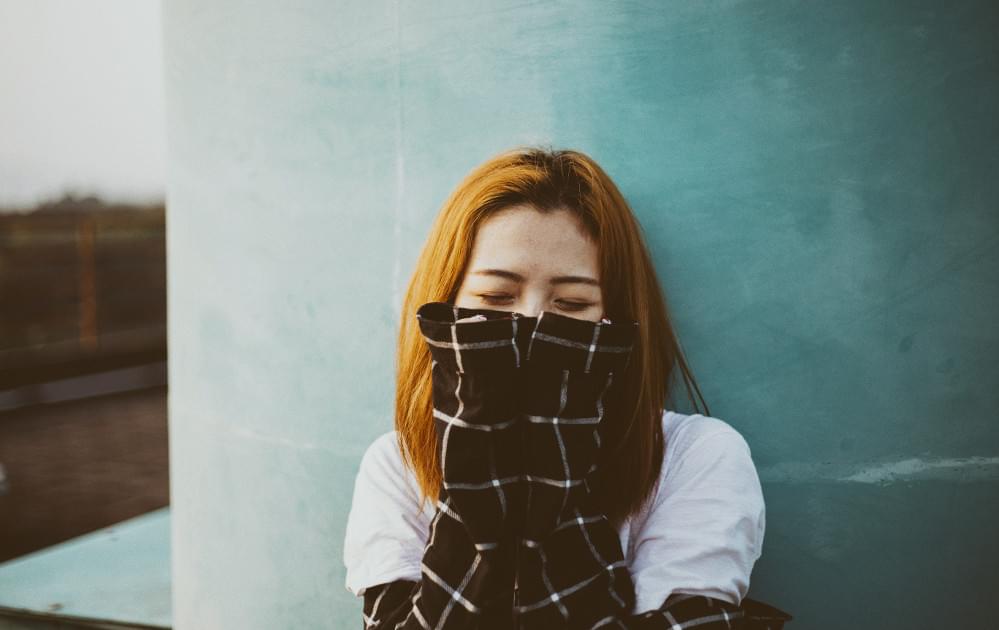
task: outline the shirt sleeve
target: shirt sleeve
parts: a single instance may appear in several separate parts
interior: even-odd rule
[[[734,428],[716,420],[711,429],[691,439],[690,444],[674,454],[675,462],[663,462],[667,467],[658,496],[642,526],[633,533],[634,539],[631,573],[636,585],[636,610],[652,610],[672,594],[696,594],[739,605],[748,591],[752,568],[761,554],[765,527],[765,508],[761,486],[748,444]]]
[[[519,489],[519,438],[515,394],[517,383],[516,321],[507,312],[486,310],[481,317],[467,321],[461,316],[474,314],[446,303],[430,302],[418,309],[417,318],[431,356],[432,414],[442,478],[426,545],[421,547],[417,580],[397,578],[370,584],[371,576],[365,578],[364,627],[395,627],[404,630],[433,627],[442,629],[510,627],[514,581],[512,524],[518,519]],[[351,563],[394,563],[365,549],[349,559]],[[375,487],[381,497],[394,496],[392,490],[382,485],[398,483],[400,476],[388,474]],[[352,534],[365,525],[359,520],[352,527]],[[376,527],[370,535],[379,535]]]
[[[401,463],[391,450],[398,448],[394,431],[376,439],[368,448],[362,458],[355,481],[351,506],[346,524],[343,557],[346,573],[345,588],[356,596],[361,596],[369,586],[398,579],[418,580],[420,576],[420,562],[428,525],[422,515],[416,514],[418,499],[407,485],[399,483],[404,474]]]
[[[770,614],[758,617],[748,616],[743,609],[728,603],[708,597],[689,595],[673,595],[657,609],[635,614],[618,614],[605,617],[591,627],[596,628],[613,628],[629,630],[671,630],[696,627],[700,630],[781,630],[783,620],[791,618],[787,615],[777,616]],[[375,585],[365,591],[363,608],[365,628],[375,628],[394,621],[385,611],[395,611],[406,608],[419,585],[415,581],[398,580],[388,583]],[[483,625],[483,629],[508,630],[512,627],[510,620],[491,626]],[[553,629],[571,627],[566,621],[549,627]]]

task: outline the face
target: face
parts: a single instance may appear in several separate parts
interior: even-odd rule
[[[466,272],[455,299],[455,306],[511,311],[534,317],[544,310],[567,316],[597,322],[605,315],[598,271],[598,249],[575,216],[565,209],[542,213],[530,206],[515,206],[494,213],[479,226]]]

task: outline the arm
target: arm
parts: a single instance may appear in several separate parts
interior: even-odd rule
[[[737,608],[727,602],[713,598],[695,595],[672,595],[656,610],[633,615],[611,617],[604,620],[602,626],[598,623],[594,627],[621,628],[641,630],[669,630],[678,624],[685,628],[696,627],[702,630],[780,630],[784,621],[790,619],[790,615],[761,603],[753,603],[760,609],[755,614],[745,615],[742,607]],[[416,590],[418,582],[407,580],[399,580],[367,588],[364,594],[364,608],[365,628],[378,627],[376,622],[386,620],[385,610],[393,610],[410,605],[409,601]],[[380,627],[391,627],[391,622]]]
[[[538,320],[524,365],[522,409],[527,422],[523,463],[528,496],[516,566],[518,593],[516,609],[522,628],[670,628],[674,627],[733,628],[743,614],[739,607],[716,598],[688,595],[672,595],[655,610],[631,614],[635,601],[634,588],[615,529],[596,506],[586,479],[597,467],[600,438],[597,430],[604,417],[604,398],[616,375],[623,374],[637,330],[636,323],[594,323],[545,312]]]
[[[455,314],[449,305],[443,315],[438,306],[419,311],[429,318],[420,324],[434,355],[434,394],[438,443],[445,480],[432,524],[420,581],[401,579],[366,588],[364,595],[365,628],[414,628],[444,620],[444,627],[522,628],[543,627],[537,612],[556,610],[551,601],[521,615],[520,627],[513,618],[510,577],[515,568],[501,564],[520,556],[516,564],[522,609],[533,591],[541,601],[549,597],[548,583],[561,592],[560,584],[571,581],[588,554],[599,554],[614,569],[608,574],[606,565],[591,566],[599,578],[585,583],[576,596],[560,598],[573,623],[557,618],[550,627],[589,627],[668,628],[675,622],[698,628],[734,628],[742,610],[720,599],[676,593],[656,609],[633,615],[633,588],[614,529],[590,504],[586,484],[575,484],[563,507],[560,488],[555,501],[545,501],[542,494],[554,488],[543,479],[574,478],[579,469],[584,475],[592,469],[600,436],[593,431],[572,431],[580,425],[560,423],[556,426],[568,453],[565,462],[555,437],[555,424],[530,423],[522,412],[517,426],[533,435],[488,433],[494,440],[485,450],[473,448],[455,452],[460,425],[447,422],[448,408],[466,407],[461,417],[502,421],[505,405],[516,404],[517,409],[539,410],[524,400],[554,396],[556,411],[561,404],[563,417],[601,417],[600,398],[611,371],[601,372],[605,347],[621,347],[619,334],[603,326],[596,344],[601,348],[588,364],[594,371],[589,386],[564,373],[562,366],[545,380],[544,373],[565,360],[574,374],[587,366],[585,357],[573,365],[571,353],[554,356],[545,349],[546,340],[561,333],[552,329],[553,319],[536,328],[529,317],[479,325],[451,324],[467,314],[482,313],[496,320],[498,311],[460,309]],[[477,540],[487,540],[491,529],[504,539],[492,570],[483,570],[461,591],[460,606],[450,604],[450,594],[427,576],[437,561],[471,569],[475,556],[471,531],[481,532]],[[536,570],[542,550],[548,558],[585,543],[588,536],[593,545],[567,562],[547,563],[547,575]],[[505,533],[523,537],[526,525],[543,544],[534,548],[516,547]],[[514,349],[506,342],[512,332],[520,351],[511,373],[503,360]],[[467,528],[447,527],[448,515],[467,515]],[[524,483],[491,484],[492,480],[517,478],[526,465],[528,474]],[[535,490],[530,518],[524,511],[526,486]],[[480,605],[478,614],[464,605],[491,598],[495,606]],[[574,528],[571,517],[578,509],[587,526]],[[594,332],[592,328],[572,332],[585,338],[588,349]],[[460,487],[470,479],[487,480],[491,483]],[[469,350],[493,347],[493,354],[474,354]],[[616,352],[619,371],[628,359]],[[588,403],[597,414],[579,413]],[[587,625],[576,622],[588,616],[595,621]],[[480,457],[492,448],[496,459]],[[594,610],[608,613],[598,619],[592,617]],[[566,382],[566,397],[562,405],[563,378]],[[456,354],[452,342],[458,340],[460,353]],[[526,358],[531,351],[534,359],[528,367]],[[480,518],[490,512],[497,520]],[[454,507],[454,497],[465,507]],[[431,606],[427,593],[437,598]],[[490,581],[488,574],[504,576]],[[545,334],[532,339],[535,330]],[[571,475],[563,475],[567,464]]]
[[[519,458],[520,439],[517,433],[515,393],[518,358],[514,343],[515,323],[509,312],[455,308],[443,303],[427,303],[417,311],[420,328],[431,354],[434,419],[443,480],[422,561],[420,581],[398,580],[370,587],[364,593],[365,628],[509,628],[511,620],[513,589],[513,554],[512,524],[522,499],[515,496],[519,487]],[[472,314],[484,314],[485,320],[464,322],[456,321]]]

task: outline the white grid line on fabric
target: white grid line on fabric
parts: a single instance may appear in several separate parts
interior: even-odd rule
[[[456,352],[463,350],[469,350],[502,347],[512,345],[517,346],[511,339],[471,342],[457,342],[456,335],[452,335],[452,341],[447,341],[437,340],[425,337],[426,342],[432,346],[447,349],[452,349]],[[452,332],[454,332],[454,325],[451,326]]]
[[[404,626],[408,620],[410,616],[416,617],[424,629],[429,630],[429,625],[422,615],[421,611],[419,610],[418,603],[420,597],[420,593],[418,590],[410,600],[411,604],[411,609],[409,615],[395,625],[394,630],[398,630]]]
[[[419,599],[419,593],[413,600],[414,604],[413,609],[414,615],[420,623],[422,627],[426,630],[430,630],[430,625],[426,618],[423,616],[422,612],[419,608],[417,603]]]
[[[377,619],[377,614],[379,606],[385,594],[388,592],[389,588],[385,588],[378,596],[373,604],[370,617],[362,612],[362,616],[366,627],[375,627],[380,623]]]
[[[523,475],[517,475],[517,476],[501,478],[493,478],[487,481],[481,482],[444,482],[445,489],[462,489],[467,490],[484,489],[488,489],[489,487],[505,485],[522,481]]]
[[[724,620],[727,626],[731,627],[728,621],[727,613],[712,615],[701,617],[680,623],[673,617],[671,613],[667,611],[665,615],[671,624],[670,630],[683,630],[697,626]]]
[[[480,562],[481,557],[478,553],[471,566],[463,579],[462,584],[456,589],[448,584],[444,579],[430,568],[425,562],[421,562],[421,569],[425,575],[444,590],[450,597],[454,601],[461,604],[464,608],[473,613],[480,613],[481,609],[462,595],[462,591],[467,584],[466,579],[469,579]],[[443,614],[442,619],[446,618],[446,614]]]
[[[447,425],[444,431],[440,458],[442,467],[448,461],[447,457],[449,438],[451,429],[456,423],[451,421],[446,421]],[[464,402],[461,396],[461,385],[462,381],[461,372],[459,371],[455,390],[454,394],[458,402],[458,407],[456,412],[456,416],[460,416],[464,408]],[[460,353],[456,352],[456,359],[460,367],[460,359]],[[434,408],[434,416],[437,417],[437,410]],[[452,327],[452,332],[454,331],[454,327]]]
[[[602,390],[596,400],[597,414],[598,422],[603,419],[604,414],[603,399],[610,387],[613,380],[614,374],[612,371],[608,371],[607,380]]]
[[[511,344],[514,352],[515,360],[515,365],[518,369],[520,366],[520,354],[518,346],[516,342],[517,330],[517,320],[513,318],[512,323],[512,331]]]
[[[561,602],[559,594],[555,591],[554,587],[550,581],[547,568],[548,564],[547,557],[542,547],[537,548],[541,563],[541,573],[543,581],[550,594],[550,600],[556,604],[564,619],[568,620],[569,612],[564,603]]]
[[[613,372],[608,372],[607,380],[603,388],[596,401],[597,411],[597,425],[603,418],[604,414],[603,399],[610,387],[613,380]],[[597,449],[599,449],[600,444],[599,431],[595,427],[593,434]],[[595,459],[585,475],[589,475],[598,469],[598,464]]]
[[[506,429],[515,425],[517,421],[516,417],[512,419],[491,424],[475,424],[467,422],[456,415],[452,416],[434,407],[433,412],[433,417],[442,420],[448,424],[468,429],[483,431],[490,431]]]
[[[610,615],[598,621],[592,626],[591,626],[590,630],[596,630],[601,627],[612,623],[618,627],[627,629],[627,626],[617,617],[613,615]]]
[[[524,474],[523,478],[529,481],[535,481],[561,488],[565,488],[567,481],[572,486],[576,486],[585,482],[585,480],[572,480],[556,479],[534,475]]]
[[[561,599],[583,588],[595,580],[602,574],[603,570],[600,572],[557,593],[558,599]],[[553,601],[552,596],[548,596],[534,603],[517,607],[517,612],[522,613],[529,612],[545,606]],[[626,567],[626,561],[622,560],[614,563],[608,566],[617,567]]]
[[[584,539],[596,561],[601,565],[606,566],[610,579],[608,583],[608,591],[613,599],[619,604],[622,609],[627,609],[627,604],[619,595],[614,585],[616,578],[613,568],[608,565],[593,543],[585,526],[579,527]],[[576,508],[577,521],[582,520],[582,515],[578,508]]]
[[[597,343],[602,324],[598,322],[594,329],[590,347],[588,351],[586,363],[584,369],[584,373],[589,373]]]
[[[537,338],[548,342],[567,347],[585,350],[590,350],[590,344],[585,343],[543,333],[535,333],[532,338]],[[592,350],[596,352],[621,353],[629,352],[632,348],[631,346],[619,346],[606,345],[602,346],[597,346]]]
[[[481,554],[476,554],[476,557],[456,590],[451,590],[451,598],[437,623],[437,630],[440,630],[445,627],[445,623],[455,603],[460,603],[474,613],[479,612],[481,610],[469,601],[463,595],[464,591],[474,574],[482,558]]]
[[[442,502],[438,500],[437,505],[440,510],[440,514],[445,514],[450,517],[454,520],[459,523],[464,524],[459,514],[451,508],[450,504]]]
[[[540,424],[551,424],[557,419],[558,422],[562,424],[597,424],[601,418],[597,417],[591,417],[569,418],[525,414],[524,417],[533,423]]]
[[[566,503],[567,503],[571,486],[571,471],[569,466],[567,450],[558,427],[558,423],[559,417],[564,410],[567,403],[569,370],[562,370],[562,381],[560,389],[560,399],[559,408],[555,416],[552,420],[552,425],[560,451],[563,467],[565,484],[560,508],[557,513],[560,517],[564,512]]]
[[[695,626],[702,626],[707,623],[713,623],[717,621],[724,621],[726,626],[730,628],[733,626],[728,621],[728,614],[723,612],[721,615],[710,615],[706,617],[700,617],[686,621],[680,624],[679,628],[692,628]]]
[[[584,517],[567,520],[559,524],[553,531],[558,531],[570,527],[587,523],[595,523],[607,517],[600,515],[594,515],[596,516]]]
[[[456,325],[451,325],[450,328],[455,357],[459,373],[463,372],[463,365],[462,365],[460,349],[457,338],[457,329]],[[457,307],[454,310],[454,317],[457,318]],[[460,412],[456,415],[460,415]]]
[[[430,535],[424,546],[424,555],[432,545],[435,543],[438,524],[439,521],[449,508],[438,499],[437,504],[438,509],[430,523]]]
[[[544,310],[539,315],[537,320],[535,324],[535,327],[531,334],[529,341],[527,352],[527,360],[530,360],[534,340],[537,333],[537,329],[541,324],[542,319],[544,315]]]

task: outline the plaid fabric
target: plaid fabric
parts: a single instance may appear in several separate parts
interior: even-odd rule
[[[701,630],[783,630],[785,622],[793,618],[788,614],[774,607],[749,598],[744,598],[741,606],[734,610],[731,604],[705,596],[681,594],[670,596],[658,609],[616,620],[610,627],[644,630],[670,630],[690,628]],[[402,624],[411,611],[413,596],[420,587],[419,582],[401,579],[367,588],[363,594],[364,630],[408,627]],[[494,626],[513,629],[517,627],[514,622],[507,626]],[[482,627],[473,625],[468,628]]]
[[[637,323],[590,322],[544,311],[535,321],[526,353],[519,390],[524,436],[521,462],[527,497],[525,518],[516,533],[520,544],[517,559],[518,596],[515,610],[520,627],[528,630],[567,627],[589,628],[610,625],[632,610],[635,595],[617,532],[594,503],[587,480],[597,468],[600,439],[597,429],[603,418],[603,401],[615,375],[624,372],[637,331]]]
[[[434,417],[443,480],[424,553],[420,581],[400,580],[370,587],[364,591],[364,628],[494,628],[531,630],[545,628],[748,628],[745,609],[707,596],[678,595],[668,598],[659,609],[632,615],[634,589],[615,529],[595,504],[588,481],[597,468],[605,398],[616,377],[627,366],[638,323],[591,322],[544,311],[537,319],[499,310],[463,308],[431,301],[416,312],[420,328],[431,353]]]

